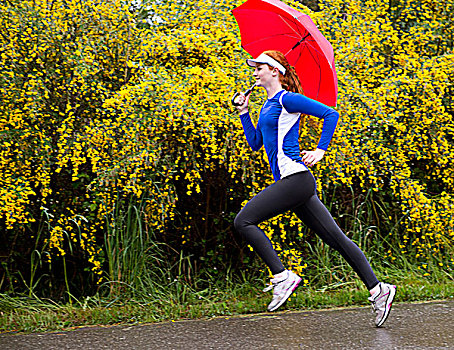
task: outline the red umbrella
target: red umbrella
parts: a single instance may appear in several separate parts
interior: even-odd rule
[[[318,29],[309,16],[301,13],[278,0],[248,0],[243,4],[232,10],[234,16],[240,28],[242,47],[255,58],[265,50],[277,50],[282,52],[292,66],[294,66],[302,84],[303,89],[306,96],[330,106],[336,106],[337,96],[337,77],[334,62],[334,53],[331,45]]]

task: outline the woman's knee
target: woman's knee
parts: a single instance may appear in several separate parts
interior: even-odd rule
[[[235,220],[233,220],[233,226],[235,226],[235,230],[238,230],[236,231],[241,232],[241,228],[244,226],[242,216],[240,211],[235,217]]]
[[[347,236],[341,231],[336,234],[335,238],[331,238],[328,243],[328,245],[343,255],[348,252],[354,250],[358,249],[357,245]]]
[[[241,210],[236,216],[234,220],[234,226],[237,231],[241,233],[242,231],[242,227],[243,229],[246,225],[245,226],[245,221],[243,217]]]
[[[236,216],[234,220],[234,228],[244,236],[247,236],[251,228],[257,225],[255,221],[250,218],[244,210],[241,210]]]

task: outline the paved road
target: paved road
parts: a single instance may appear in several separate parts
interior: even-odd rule
[[[58,332],[42,334],[20,335],[4,334],[0,336],[0,349],[41,349],[51,350],[56,349],[176,349],[239,349],[243,350],[256,349],[365,349],[454,349],[454,301],[416,304],[398,304],[394,306],[391,316],[383,328],[374,328],[373,323],[373,316],[368,308],[360,308],[337,310],[281,313],[252,315],[245,317],[219,318],[210,320],[177,322],[131,326],[99,327],[89,327],[66,332]]]

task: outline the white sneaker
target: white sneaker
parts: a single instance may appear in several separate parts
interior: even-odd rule
[[[298,286],[302,279],[294,273],[290,271],[286,270],[286,274],[284,277],[271,279],[272,284],[262,291],[266,292],[274,288],[273,294],[273,298],[271,302],[268,306],[268,311],[274,311],[280,307],[290,296],[295,290]]]
[[[372,302],[373,311],[377,314],[375,322],[376,326],[379,327],[385,322],[389,315],[396,292],[397,286],[380,282],[379,285],[379,291],[367,299]]]

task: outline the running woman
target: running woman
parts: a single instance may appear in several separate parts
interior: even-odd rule
[[[273,275],[270,286],[265,291],[274,289],[272,300],[268,307],[268,311],[274,311],[283,305],[302,280],[297,274],[285,268],[267,236],[257,225],[266,220],[285,212],[291,210],[328,245],[338,251],[359,276],[371,294],[369,298],[376,314],[375,324],[379,328],[388,317],[396,291],[396,286],[378,281],[368,261],[362,251],[343,233],[316,194],[316,182],[308,168],[319,162],[323,157],[329,145],[337,124],[339,116],[338,112],[327,106],[304,96],[300,82],[294,68],[290,66],[284,55],[278,51],[266,51],[254,59],[248,59],[246,64],[255,68],[253,75],[256,80],[256,86],[264,88],[267,94],[267,99],[261,109],[256,128],[252,123],[248,110],[249,95],[240,94],[236,101],[246,138],[251,148],[256,152],[264,145],[275,182],[253,197],[236,216],[234,223],[235,227],[267,265]],[[307,114],[323,119],[323,127],[317,148],[312,151],[303,151],[301,156],[298,139],[300,114]]]

